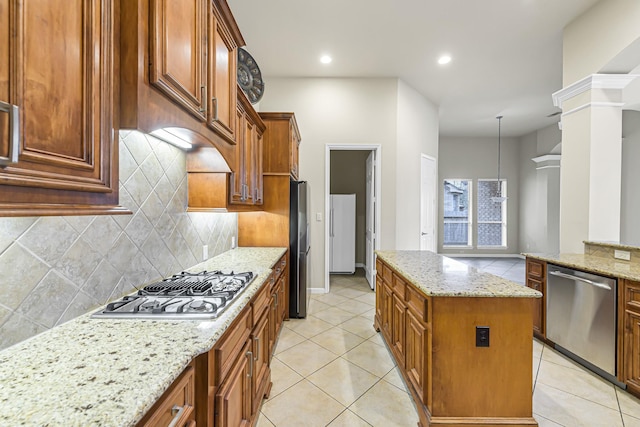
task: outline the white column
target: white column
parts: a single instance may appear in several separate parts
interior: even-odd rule
[[[637,75],[593,74],[553,94],[554,104],[563,110],[561,123],[562,135],[562,154],[560,176],[560,252],[569,253],[584,253],[583,241],[620,241],[620,227],[622,120],[622,91]]]

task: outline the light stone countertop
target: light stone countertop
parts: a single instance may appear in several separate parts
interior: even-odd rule
[[[640,264],[622,260],[593,255],[583,254],[565,254],[567,253],[556,254],[524,253],[526,257],[540,260],[557,265],[612,277],[640,281]]]
[[[195,357],[211,348],[269,276],[272,267],[286,251],[286,248],[236,248],[192,267],[187,271],[216,270],[253,271],[256,275],[254,281],[220,317],[212,321],[185,320],[181,321],[123,319],[92,319],[89,313],[8,348],[0,352],[0,426],[134,426]]]
[[[491,274],[482,272],[458,261],[427,251],[375,251],[379,258],[388,264],[428,296],[455,297],[510,297],[539,298],[543,295],[537,291]]]

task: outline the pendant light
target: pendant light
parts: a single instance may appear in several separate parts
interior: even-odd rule
[[[501,150],[501,120],[504,116],[497,116],[498,122],[498,155],[497,178],[498,188],[495,196],[490,199],[495,203],[501,203],[508,199],[507,197],[503,197],[501,194],[500,166]]]

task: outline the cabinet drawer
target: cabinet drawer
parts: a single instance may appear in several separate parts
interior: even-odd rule
[[[378,258],[376,256],[376,269],[377,275],[382,276],[383,272],[383,265],[382,261]]]
[[[527,278],[527,287],[536,290],[540,292],[543,292],[542,283],[541,281],[529,278]]]
[[[394,293],[399,296],[400,299],[404,301],[405,297],[405,291],[407,287],[406,282],[400,277],[395,274],[393,274],[393,284],[392,288]]]
[[[274,265],[275,278],[276,282],[279,278],[281,274],[282,275],[285,271],[287,265],[286,258],[286,254]]]
[[[209,382],[211,385],[218,386],[223,381],[232,365],[248,338],[252,328],[252,309],[248,305],[237,318],[237,321],[225,332],[223,336],[210,353],[210,357],[213,357],[212,365],[214,369],[210,370],[210,375],[213,375]]]
[[[258,293],[254,298],[252,304],[252,313],[253,319],[252,323],[253,325],[257,324],[264,310],[268,308],[270,301],[271,294],[270,290],[272,285],[268,282],[266,282]]]
[[[414,314],[417,319],[425,323],[429,323],[429,310],[429,298],[424,296],[420,291],[416,289],[412,286],[407,286],[406,295],[406,303],[409,309]]]
[[[194,370],[193,366],[188,366],[178,378],[170,387],[151,410],[149,414],[138,426],[150,426],[169,425],[175,420],[176,422],[171,425],[182,426],[186,425],[188,420],[193,420],[194,416],[194,397],[195,393],[194,382]]]
[[[535,260],[527,259],[527,265],[526,267],[528,276],[543,279],[545,274],[545,268],[546,262],[537,261]]]

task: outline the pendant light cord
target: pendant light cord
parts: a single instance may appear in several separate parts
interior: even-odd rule
[[[504,116],[497,116],[496,119],[497,117],[499,123],[498,142],[498,172],[497,179],[498,183],[497,196],[501,198],[501,190],[500,171],[501,149],[501,120]]]

